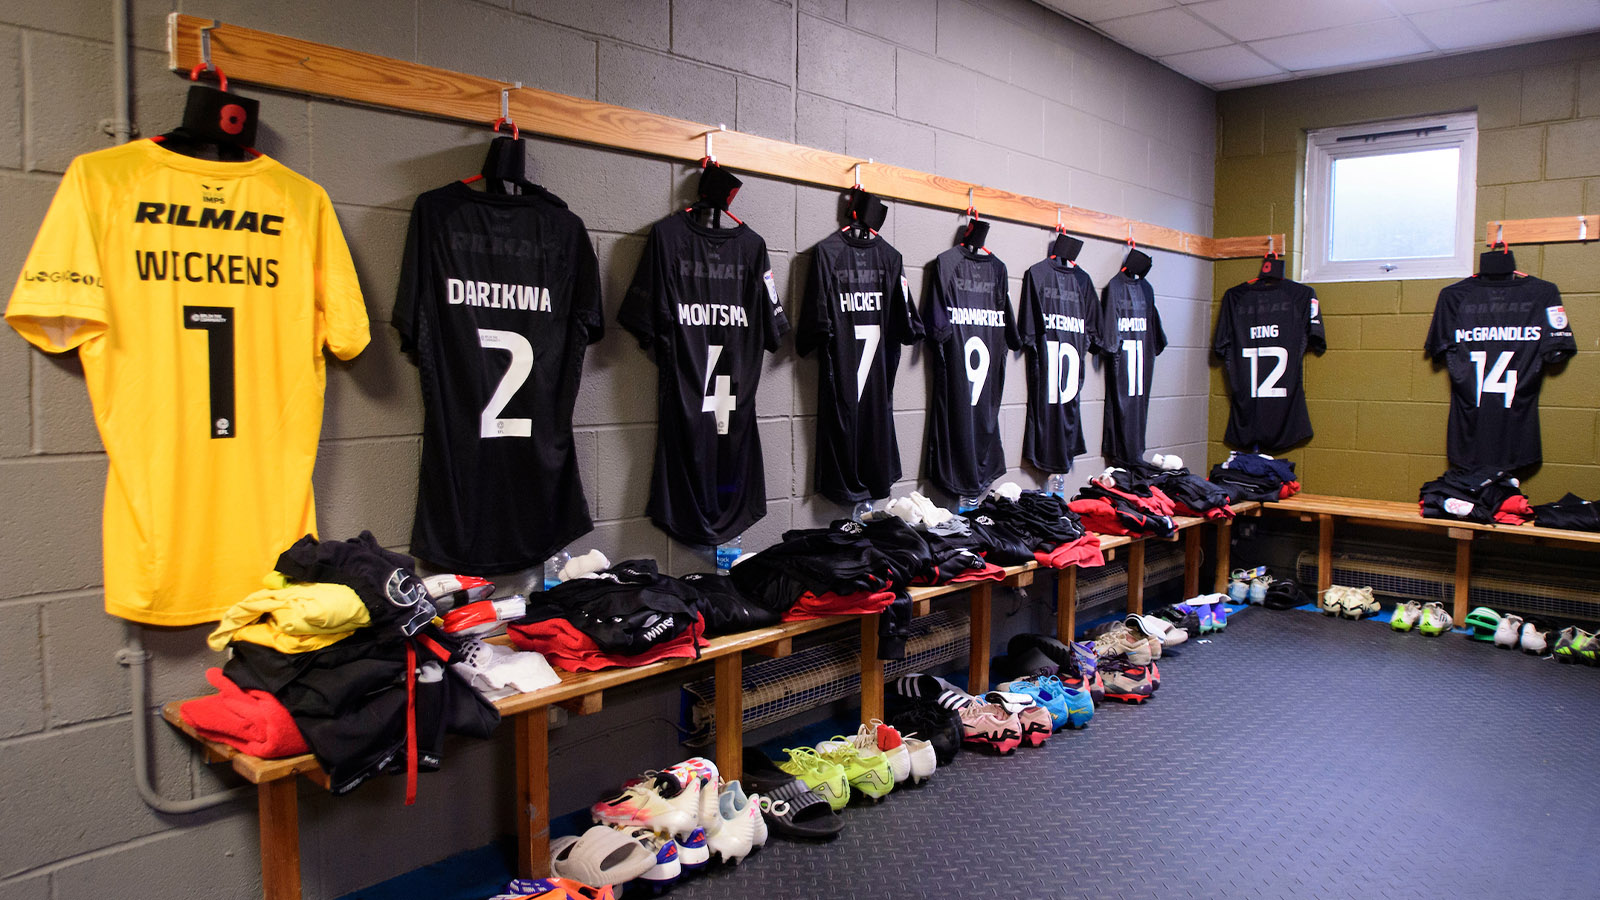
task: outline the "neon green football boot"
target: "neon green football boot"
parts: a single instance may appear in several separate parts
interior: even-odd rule
[[[844,767],[824,758],[810,747],[786,749],[789,758],[777,764],[780,770],[801,780],[809,789],[825,799],[835,812],[843,810],[850,800],[850,784]]]
[[[886,755],[877,748],[875,739],[869,734],[861,741],[839,735],[817,745],[817,752],[823,759],[843,767],[848,781],[852,788],[875,800],[881,799],[893,789],[894,783],[892,768]]]

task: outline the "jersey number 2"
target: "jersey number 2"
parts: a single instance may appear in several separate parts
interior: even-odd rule
[[[501,413],[526,381],[532,370],[534,353],[530,342],[520,334],[504,330],[478,329],[480,347],[508,352],[511,357],[509,365],[481,414],[480,438],[513,437],[531,437],[531,418],[498,418]]]
[[[1500,353],[1492,367],[1487,367],[1487,353],[1483,351],[1470,351],[1469,356],[1474,365],[1476,377],[1476,405],[1481,407],[1484,393],[1497,393],[1502,395],[1504,408],[1511,408],[1518,381],[1518,372],[1514,369],[1509,369],[1509,365],[1513,358],[1513,352],[1507,350]]]
[[[1255,398],[1278,398],[1287,397],[1287,390],[1278,384],[1287,369],[1288,353],[1287,348],[1272,346],[1241,348],[1242,356],[1250,361],[1250,397]],[[1259,378],[1259,360],[1264,358],[1276,360],[1276,365],[1263,379]]]
[[[211,439],[232,438],[236,435],[235,396],[234,309],[229,307],[185,306],[182,310],[184,329],[201,330],[207,332]]]

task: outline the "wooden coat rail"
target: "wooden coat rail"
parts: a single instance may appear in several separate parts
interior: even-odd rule
[[[1600,216],[1575,215],[1532,219],[1504,220],[1492,220],[1487,223],[1484,243],[1491,245],[1502,240],[1508,244],[1534,244],[1572,242],[1586,242],[1600,238]]]
[[[500,115],[503,93],[510,87],[507,114],[526,133],[691,162],[704,157],[704,136],[714,130],[716,156],[731,168],[825,187],[848,188],[855,182],[856,166],[862,167],[862,181],[875,195],[964,212],[970,199],[983,217],[1054,228],[1058,223],[1071,233],[1115,240],[1132,239],[1140,245],[1210,259],[1260,256],[1272,245],[1285,247],[1283,234],[1217,239],[913,170],[733,131],[720,131],[702,124],[437,68],[174,13],[168,17],[171,67],[185,73],[203,62],[202,29],[209,30],[210,60],[234,81],[466,122],[488,123]]]

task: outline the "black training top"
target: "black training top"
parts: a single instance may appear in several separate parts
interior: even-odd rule
[[[1094,347],[1107,361],[1102,455],[1108,463],[1139,461],[1146,448],[1146,430],[1151,382],[1156,358],[1165,348],[1166,340],[1155,303],[1153,289],[1145,278],[1134,279],[1119,271],[1104,287],[1100,318],[1094,334]]]
[[[1083,267],[1050,257],[1031,266],[1024,275],[1018,307],[1018,333],[1026,352],[1029,396],[1023,458],[1046,473],[1069,473],[1074,457],[1085,452],[1080,416],[1079,399],[1097,320],[1098,305],[1094,283]]]
[[[1308,349],[1326,350],[1326,341],[1316,293],[1310,286],[1293,281],[1260,278],[1234,286],[1224,294],[1213,340],[1213,353],[1221,360],[1230,395],[1230,416],[1224,440],[1234,447],[1261,453],[1275,453],[1313,436],[1303,386],[1303,358]]]

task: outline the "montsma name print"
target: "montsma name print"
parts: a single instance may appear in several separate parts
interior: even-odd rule
[[[550,292],[547,288],[517,284],[487,282],[446,278],[448,304],[457,305],[545,312],[551,312]]]
[[[1085,320],[1080,317],[1051,313],[1044,313],[1043,318],[1043,323],[1046,330],[1081,334],[1085,332]]]
[[[702,326],[726,326],[749,327],[747,311],[741,306],[726,304],[692,303],[678,303],[678,320],[680,324]]]
[[[1118,330],[1121,332],[1143,332],[1148,330],[1146,317],[1118,317]]]
[[[992,327],[1004,327],[1005,321],[1005,314],[1003,310],[947,307],[947,315],[952,325],[972,325]]]
[[[839,294],[840,305],[843,312],[862,312],[879,311],[882,307],[882,292],[848,292]]]
[[[1492,341],[1540,341],[1542,336],[1542,326],[1481,326],[1468,329],[1456,329],[1455,334],[1457,341],[1462,343]]]

